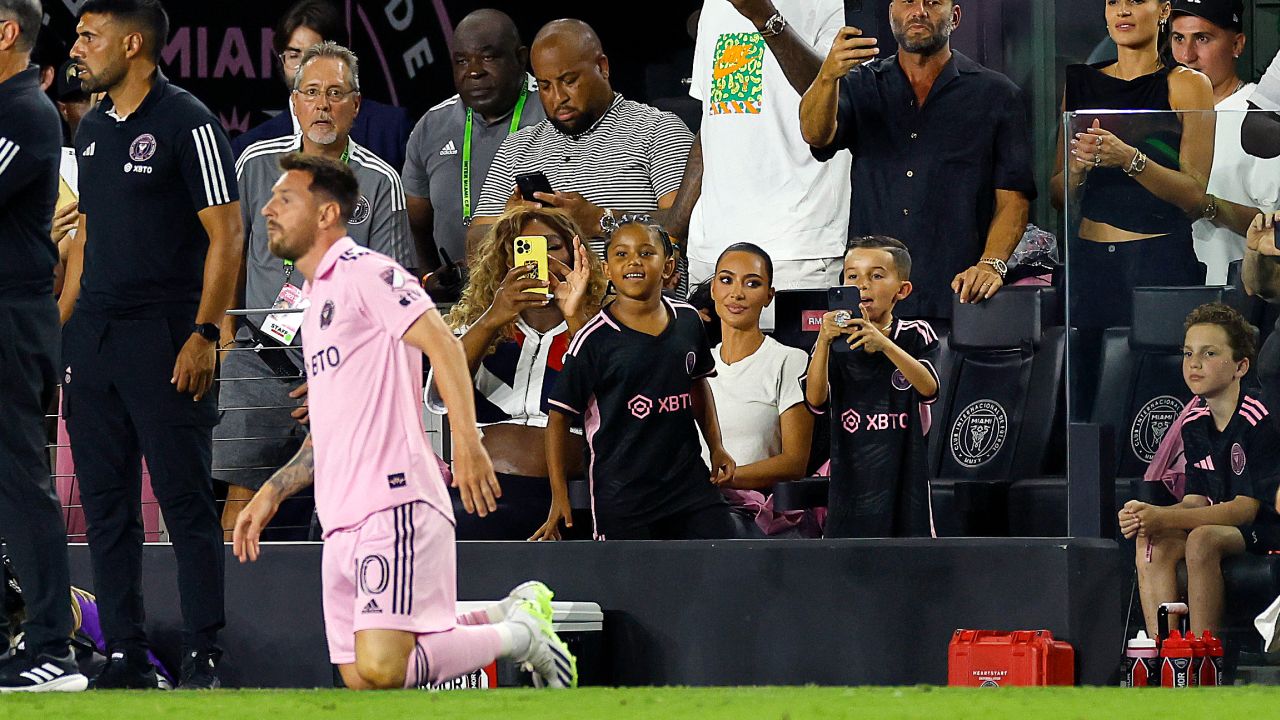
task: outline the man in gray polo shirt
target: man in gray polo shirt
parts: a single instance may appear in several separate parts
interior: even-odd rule
[[[387,255],[408,268],[417,267],[399,175],[385,162],[349,137],[360,107],[358,62],[354,53],[328,40],[305,51],[291,97],[302,134],[260,141],[247,147],[236,166],[246,238],[245,262],[240,281],[245,309],[296,307],[303,281],[300,275],[273,255],[268,248],[267,221],[261,212],[282,172],[278,164],[281,156],[297,151],[345,161],[359,180],[360,198],[347,229],[357,243]],[[230,484],[222,527],[229,532],[240,509],[269,476],[292,457],[302,439],[305,409],[297,407],[305,392],[299,334],[302,313],[252,314],[240,319],[234,331],[236,342],[222,354],[219,424],[216,429],[213,457],[214,477]],[[282,519],[281,525],[294,520],[304,525],[309,519],[309,507]]]
[[[456,94],[426,112],[410,135],[403,178],[408,204],[410,223],[424,270],[434,270],[443,259],[438,260],[437,250],[443,250],[455,262],[464,263],[466,227],[475,211],[492,160],[503,140],[519,129],[538,124],[546,117],[532,78],[525,71],[528,53],[511,18],[501,11],[483,8],[468,15],[459,23],[454,34],[452,56]]]

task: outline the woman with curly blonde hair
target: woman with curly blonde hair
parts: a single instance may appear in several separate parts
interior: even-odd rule
[[[460,336],[475,381],[477,420],[503,491],[497,511],[484,518],[456,511],[458,539],[527,539],[542,525],[551,499],[544,443],[547,420],[547,398],[557,378],[571,338],[599,309],[607,284],[600,261],[580,240],[581,231],[568,215],[556,209],[521,206],[500,217],[477,248],[470,265],[470,283],[446,319]],[[525,234],[546,236],[549,270],[547,283],[530,276],[529,268],[514,265],[514,239]],[[581,476],[582,438],[575,434],[578,449],[570,475]],[[549,294],[528,291],[546,287]]]

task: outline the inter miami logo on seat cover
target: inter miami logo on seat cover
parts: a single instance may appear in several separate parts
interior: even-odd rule
[[[1165,435],[1183,409],[1183,403],[1173,396],[1163,395],[1150,399],[1136,414],[1131,426],[1130,437],[1131,450],[1138,459],[1145,463],[1151,462]]]
[[[1007,436],[1007,413],[1000,404],[992,400],[982,399],[972,403],[962,410],[952,428],[950,440],[951,453],[956,462],[965,467],[977,467],[987,462],[1000,452]]]

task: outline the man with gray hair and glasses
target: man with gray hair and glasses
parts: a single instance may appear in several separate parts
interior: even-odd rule
[[[359,182],[360,197],[348,226],[350,236],[359,244],[389,256],[407,268],[417,267],[400,176],[390,165],[349,137],[361,107],[358,57],[348,49],[328,40],[305,49],[293,82],[291,101],[301,132],[249,145],[236,164],[245,236],[245,259],[238,284],[237,305],[248,309],[297,308],[303,281],[291,264],[272,255],[268,246],[268,221],[259,211],[270,200],[273,186],[282,174],[278,158],[295,151],[341,161],[351,168]],[[215,431],[214,477],[229,484],[222,522],[228,540],[238,513],[267,478],[295,454],[304,437],[306,383],[302,373],[301,312],[229,317],[222,336],[231,339],[222,356],[219,424]],[[277,524],[306,526],[310,518],[309,502],[285,509]],[[305,539],[305,534],[292,538],[282,529],[280,539]]]
[[[29,62],[41,23],[42,9],[39,0],[0,0],[0,250],[7,260],[0,264],[0,345],[13,351],[0,353],[0,405],[8,416],[0,426],[0,529],[21,579],[26,603],[25,644],[23,651],[11,651],[8,633],[0,634],[0,691],[79,691],[87,688],[87,679],[79,672],[69,644],[72,623],[65,530],[58,502],[51,488],[43,422],[58,381],[58,309],[53,297],[53,271],[58,253],[49,236],[57,193],[61,138],[58,114],[40,88],[39,68]]]

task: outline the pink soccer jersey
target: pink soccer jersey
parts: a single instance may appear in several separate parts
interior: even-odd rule
[[[422,418],[422,353],[401,341],[403,334],[434,304],[415,278],[391,259],[344,238],[329,248],[304,290],[307,304],[303,324],[304,369],[307,374],[310,422],[315,451],[315,503],[325,534],[355,526],[376,512],[421,500],[452,520],[452,509],[446,488],[426,436]]]

